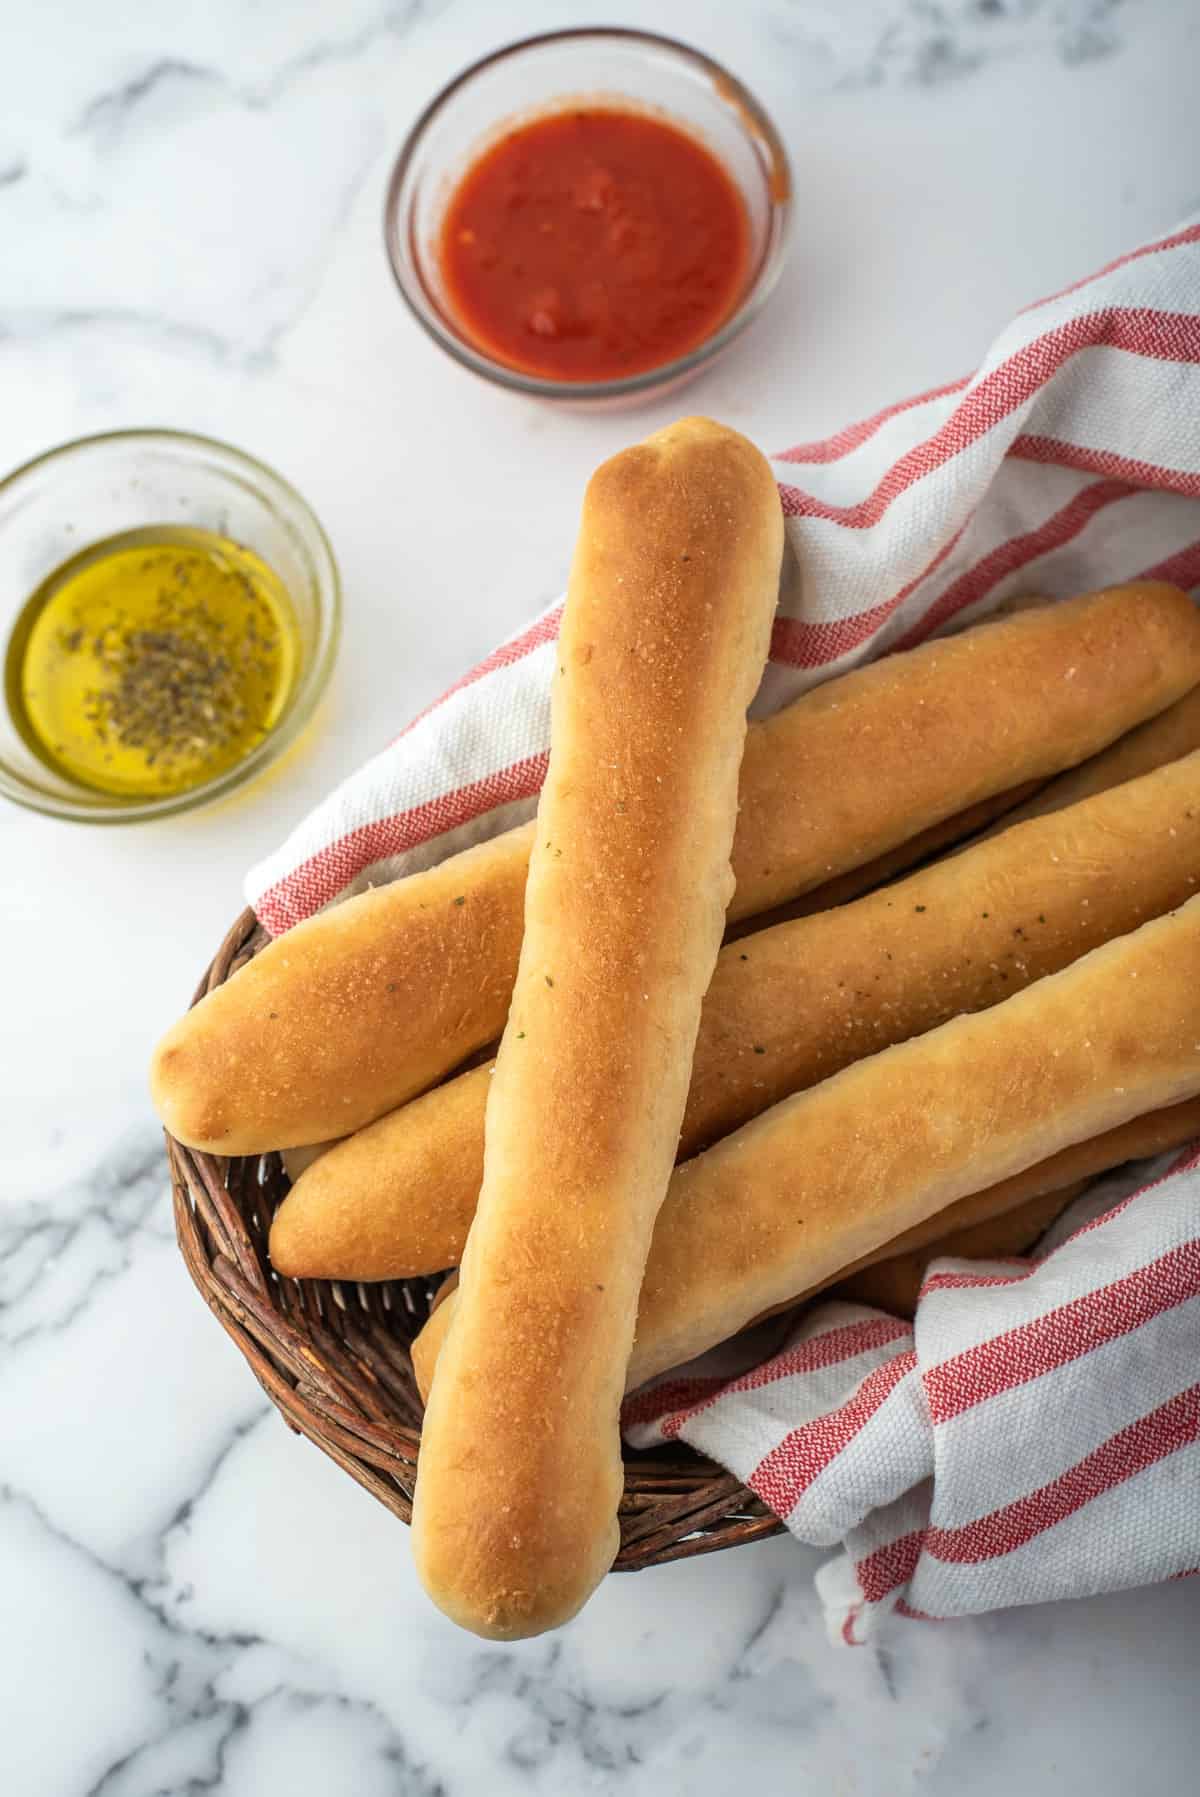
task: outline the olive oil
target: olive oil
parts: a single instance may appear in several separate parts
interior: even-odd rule
[[[26,603],[10,638],[5,665],[6,696],[12,718],[29,748],[62,777],[117,797],[164,797],[203,784],[241,761],[270,731],[285,709],[298,661],[297,625],[287,591],[274,571],[249,549],[206,530],[166,525],[124,533],[93,545],[50,574]]]

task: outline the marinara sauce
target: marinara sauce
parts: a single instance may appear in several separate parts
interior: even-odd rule
[[[495,142],[464,175],[443,216],[439,253],[447,304],[463,334],[485,353],[517,369],[554,381],[597,381],[633,375],[664,365],[704,342],[734,310],[746,286],[749,258],[749,225],[741,193],[719,161],[688,133],[652,115],[597,107],[557,111],[522,124]]]

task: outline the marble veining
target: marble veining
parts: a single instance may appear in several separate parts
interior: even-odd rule
[[[14,1722],[0,1736],[15,1791],[147,1797],[155,1791],[259,1791],[290,1775],[301,1792],[343,1776],[348,1790],[434,1795],[472,1789],[631,1790],[729,1791],[747,1751],[787,1778],[799,1761],[845,1771],[848,1791],[953,1790],[1000,1734],[1008,1755],[1023,1720],[994,1691],[1028,1655],[1055,1655],[1059,1684],[1085,1687],[1098,1656],[1119,1665],[1141,1636],[1175,1628],[1183,1682],[1192,1610],[1179,1590],[983,1621],[957,1630],[920,1629],[856,1655],[830,1649],[819,1624],[810,1575],[818,1559],[788,1542],[609,1582],[582,1620],[560,1637],[497,1648],[458,1635],[424,1606],[408,1564],[403,1531],[310,1448],[290,1437],[192,1293],[173,1247],[164,1155],[153,1125],[141,1124],[118,1138],[86,1177],[0,1212],[0,1415],[4,1420],[0,1498],[0,1580],[14,1611],[36,1619],[4,1671]],[[59,1727],[60,1693],[82,1687],[70,1730]],[[152,1432],[138,1457],[128,1431],[132,1428]]]
[[[772,16],[769,27],[780,43],[818,59],[830,83],[843,88],[909,85],[933,87],[975,74],[990,63],[1050,55],[1069,67],[1109,56],[1121,50],[1130,0],[875,0],[870,4],[841,9],[835,5],[814,6],[795,0]]]
[[[677,408],[591,419],[522,405],[471,381],[437,356],[401,310],[381,255],[380,210],[389,161],[417,110],[459,67],[516,33],[594,21],[580,0],[381,5],[378,0],[224,0],[173,12],[71,1],[28,12],[0,59],[0,470],[79,432],[158,422],[224,435],[280,465],[315,503],[343,564],[346,646],[320,730],[271,782],[201,816],[130,832],[76,830],[7,808],[0,816],[0,1535],[0,1791],[7,1797],[152,1797],[156,1794],[555,1797],[723,1797],[746,1786],[854,1797],[1190,1789],[1200,1733],[1192,1687],[1200,1629],[1195,1582],[938,1628],[913,1625],[858,1653],[828,1644],[812,1579],[822,1557],[783,1540],[607,1582],[577,1622],[553,1639],[496,1647],[456,1633],[422,1598],[402,1527],[282,1422],[191,1286],[174,1243],[163,1150],[143,1092],[147,1053],[238,908],[241,872],[338,778],[561,588],[582,479],[600,457]],[[1194,209],[1200,126],[1193,95],[1200,13],[1182,0],[629,0],[604,16],[691,38],[730,64],[765,100],[787,137],[797,178],[797,251],[764,319],[686,398],[781,448],[969,369],[1007,314]]]
[[[1048,1719],[1025,1683],[1030,1658],[1053,1658],[1058,1689],[1079,1703],[1098,1674],[1173,1632],[1181,1684],[1194,1609],[1181,1589],[987,1620],[959,1629],[920,1629],[856,1655],[829,1648],[818,1620],[811,1573],[819,1558],[786,1542],[609,1582],[579,1622],[559,1636],[518,1646],[491,1646],[459,1635],[424,1605],[409,1566],[403,1530],[280,1422],[191,1291],[173,1246],[162,1149],[149,1125],[130,1128],[80,1181],[0,1212],[0,1414],[5,1420],[0,1498],[0,1587],[24,1626],[5,1648],[0,1763],[12,1791],[147,1797],[156,1792],[340,1789],[431,1797],[464,1790],[731,1791],[749,1754],[767,1777],[794,1778],[797,1767],[821,1768],[823,1788],[875,1791],[955,1790],[977,1770],[1009,1765],[1028,1728],[1045,1743]],[[154,1439],[139,1459],[125,1412]]]

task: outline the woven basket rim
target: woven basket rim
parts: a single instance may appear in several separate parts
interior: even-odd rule
[[[278,1154],[232,1158],[196,1152],[166,1133],[177,1241],[193,1283],[291,1429],[309,1439],[402,1522],[410,1522],[422,1414],[408,1349],[425,1316],[440,1277],[365,1285],[343,1281],[285,1280],[271,1269],[265,1249],[270,1220],[288,1185]],[[613,1570],[633,1570],[748,1544],[782,1532],[784,1524],[734,1476],[678,1441],[646,1454],[624,1447],[625,1486],[619,1512],[621,1543]],[[194,994],[192,1004],[229,978],[270,940],[249,907],[232,923]]]

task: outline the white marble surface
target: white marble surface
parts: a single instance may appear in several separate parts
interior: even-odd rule
[[[1192,1788],[1200,1731],[1193,1694],[1200,1619],[1195,1583],[942,1628],[911,1625],[881,1651],[828,1648],[811,1586],[815,1558],[785,1541],[608,1583],[579,1622],[555,1639],[497,1649],[456,1634],[419,1596],[403,1530],[279,1420],[192,1290],[173,1246],[158,1141],[143,1092],[146,1055],[236,909],[242,868],[338,776],[561,585],[581,480],[597,458],[662,415],[591,419],[525,406],[468,380],[426,345],[392,293],[378,226],[388,159],[417,108],[458,65],[517,32],[594,17],[578,0],[383,4],[381,0],[220,0],[185,8],[62,0],[20,13],[0,4],[0,463],[6,466],[79,431],[158,422],[224,435],[279,465],[309,494],[333,537],[345,578],[348,628],[334,693],[315,744],[270,783],[201,816],[116,833],[63,826],[7,808],[0,817],[0,1138],[5,1144],[0,1224],[0,1786],[6,1797],[244,1794],[729,1793],[752,1777],[773,1789],[841,1793],[1163,1792]],[[1199,8],[1186,0],[666,0],[609,11],[700,42],[749,79],[781,123],[795,159],[800,224],[784,287],[761,322],[688,399],[780,448],[968,369],[1009,311],[1200,206]]]

